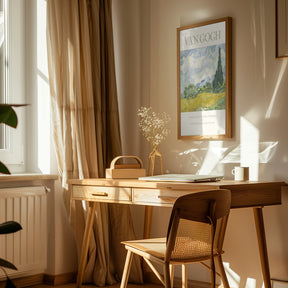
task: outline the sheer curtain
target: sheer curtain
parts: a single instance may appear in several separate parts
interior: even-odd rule
[[[85,225],[85,205],[79,201],[70,201],[70,194],[67,184],[67,180],[73,178],[92,178],[103,177],[105,168],[109,166],[112,158],[121,154],[121,145],[114,62],[111,9],[111,0],[47,0],[47,37],[49,74],[54,136],[60,173],[62,177],[63,197],[75,235],[79,256]],[[134,239],[134,234],[129,207],[125,205],[117,205],[97,204],[93,234],[89,245],[88,258],[84,276],[84,282],[94,283],[98,286],[110,285],[120,280],[125,258],[125,250],[120,244],[120,240]],[[142,282],[142,273],[139,258],[134,264],[131,281],[136,282]]]

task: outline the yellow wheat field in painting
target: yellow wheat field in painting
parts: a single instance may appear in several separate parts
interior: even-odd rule
[[[199,94],[194,98],[185,99],[181,99],[181,104],[180,102],[181,108],[181,112],[204,111],[202,110],[216,110],[225,109],[225,92],[216,94],[212,93],[203,93]]]

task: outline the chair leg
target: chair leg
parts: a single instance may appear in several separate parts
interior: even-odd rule
[[[171,288],[171,284],[170,275],[169,263],[165,263],[164,266],[164,276],[165,288]],[[120,288],[122,288],[121,286]]]
[[[211,276],[211,286],[212,288],[216,288],[215,283],[216,285],[215,280],[215,272],[213,271],[216,271],[212,269],[210,270]]]
[[[182,288],[186,288],[188,287],[187,276],[187,264],[182,264]]]
[[[170,275],[171,287],[173,287],[174,277],[174,265],[170,264],[169,266],[170,270]]]
[[[230,288],[226,273],[224,267],[221,255],[220,255],[216,257],[218,262],[220,273],[224,288]]]
[[[126,261],[125,259],[125,264],[122,277],[120,288],[126,288],[127,286],[128,279],[131,267],[133,253],[129,250],[127,252]]]

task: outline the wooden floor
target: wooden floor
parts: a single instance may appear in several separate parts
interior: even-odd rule
[[[55,286],[45,285],[44,284],[35,286],[30,286],[33,288],[48,288],[52,287],[61,288],[76,288],[76,284],[74,283],[69,283],[71,284],[59,285]],[[132,284],[128,284],[127,288],[160,288],[163,286],[152,284],[148,283],[150,284],[136,285]],[[117,284],[109,286],[106,286],[106,288],[118,288],[120,287],[120,283]],[[97,286],[89,285],[82,285],[82,288],[94,288]]]

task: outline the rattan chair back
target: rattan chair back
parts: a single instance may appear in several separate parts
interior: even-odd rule
[[[166,261],[192,261],[190,260],[200,261],[204,258],[217,253],[221,253],[226,225],[226,221],[222,219],[229,214],[231,202],[231,194],[229,190],[222,189],[185,195],[177,199],[173,207],[168,228],[167,240]]]

